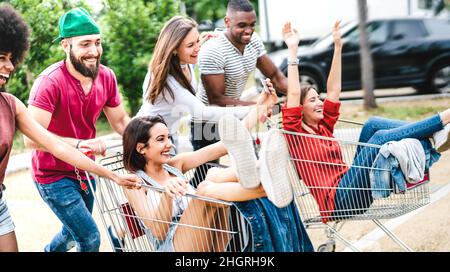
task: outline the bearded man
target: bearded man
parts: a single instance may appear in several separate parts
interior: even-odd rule
[[[102,110],[105,114],[112,128],[121,135],[130,120],[121,102],[117,87],[116,77],[112,70],[100,64],[102,52],[102,42],[99,28],[87,11],[82,8],[74,8],[59,18],[59,37],[57,38],[66,54],[66,59],[52,65],[43,71],[34,82],[28,102],[31,115],[46,129],[59,137],[64,141],[77,148],[89,148],[94,155],[104,154],[106,149],[104,142],[96,138],[96,122]],[[30,139],[25,138],[25,143],[27,147],[35,149],[32,155],[32,177],[41,196],[61,221],[63,225],[62,229],[44,249],[46,251],[67,251],[76,246],[79,251],[98,251],[100,246],[100,234],[92,215],[94,196],[83,180],[77,179],[74,167],[56,158]]]

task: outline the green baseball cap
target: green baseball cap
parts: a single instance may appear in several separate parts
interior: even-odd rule
[[[65,38],[68,38],[78,36],[97,34],[100,34],[100,29],[96,23],[87,11],[83,8],[74,8],[66,13],[60,17],[59,22],[59,37],[53,41],[60,41]]]

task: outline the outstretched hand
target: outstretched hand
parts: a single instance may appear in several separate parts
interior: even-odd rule
[[[269,117],[271,116],[273,107],[278,100],[278,98],[276,94],[276,90],[275,90],[271,81],[269,78],[265,78],[265,84],[266,84],[270,92],[271,93],[268,93],[264,91],[261,92],[257,100],[257,106],[263,106],[265,109],[263,113],[263,117],[265,115]]]
[[[170,179],[169,179],[165,185],[165,192],[172,198],[176,196],[185,196],[188,191],[188,187],[189,181],[186,180],[178,177],[174,177]]]
[[[292,29],[291,22],[286,22],[283,27],[282,29],[282,33],[283,39],[286,44],[288,48],[293,47],[298,47],[299,41],[300,41],[300,37],[298,32],[297,29],[293,28]]]
[[[265,84],[266,84],[270,92],[271,93],[268,93],[264,91],[261,92],[257,100],[257,105],[273,106],[276,103],[278,98],[276,94],[276,90],[275,90],[271,81],[269,78],[266,78],[265,80]]]
[[[212,38],[214,38],[218,36],[219,35],[215,32],[208,31],[210,32],[202,32],[199,37],[199,43],[201,47],[206,41],[207,41]]]
[[[340,30],[340,26],[341,20],[339,20],[335,22],[332,32],[334,42],[335,46],[340,48],[342,47],[342,43]]]
[[[139,177],[134,174],[119,174],[115,180],[114,178],[114,182],[121,186],[125,187],[128,189],[140,189],[143,183],[143,182]]]
[[[93,138],[95,139],[84,140],[80,142],[79,147],[82,152],[86,154],[88,150],[90,151],[92,155],[100,155],[104,156],[107,148],[105,142],[101,139],[97,138]]]

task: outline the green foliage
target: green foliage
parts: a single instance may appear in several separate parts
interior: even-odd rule
[[[26,102],[28,98],[30,90],[35,79],[45,68],[54,63],[61,60],[65,57],[63,52],[58,43],[52,41],[58,36],[58,30],[57,26],[59,18],[64,12],[75,6],[80,6],[79,1],[61,0],[9,0],[11,5],[21,12],[31,29],[31,46],[27,57],[22,65],[15,71],[15,75],[8,84],[7,89],[21,100]],[[84,3],[80,5],[89,9]]]
[[[226,13],[227,1],[207,0],[187,0],[183,1],[186,7],[186,14],[193,18],[198,22],[208,19],[214,21],[224,18]],[[258,15],[258,0],[250,0],[254,7]]]
[[[120,88],[130,111],[134,115],[140,107],[142,94],[142,85],[153,50],[161,28],[167,20],[177,13],[179,5],[178,1],[156,0],[150,1],[136,0],[132,1],[124,0],[115,0],[111,1],[106,1],[106,7],[100,22],[102,30],[105,47],[103,59],[107,61],[107,65],[115,71]]]

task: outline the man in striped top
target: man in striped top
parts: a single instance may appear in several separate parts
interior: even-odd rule
[[[211,39],[202,46],[199,55],[199,65],[201,80],[197,96],[205,105],[228,106],[243,106],[255,104],[251,101],[241,101],[240,98],[250,75],[258,68],[266,78],[270,78],[276,90],[285,93],[287,86],[287,79],[269,58],[262,42],[258,35],[254,33],[256,22],[256,13],[251,3],[247,0],[230,0],[227,7],[227,14],[225,18],[226,30],[219,33],[217,38]],[[192,119],[191,126],[191,141],[195,151],[219,140],[216,124]]]

